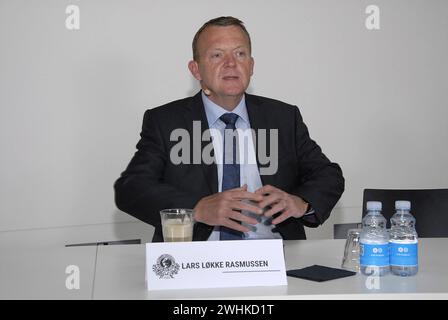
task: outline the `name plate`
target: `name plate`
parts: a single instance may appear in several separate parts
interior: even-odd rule
[[[269,240],[213,241],[189,242],[146,243],[146,282],[148,290],[181,289],[231,287],[262,286],[276,286],[287,285],[284,257],[283,243],[281,239]]]

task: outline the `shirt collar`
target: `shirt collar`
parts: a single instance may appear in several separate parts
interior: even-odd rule
[[[212,127],[219,118],[224,114],[230,112],[211,101],[202,91],[201,93],[209,126]],[[249,120],[246,105],[245,98],[244,94],[242,98],[237,107],[231,112],[236,114],[243,120],[249,124]]]

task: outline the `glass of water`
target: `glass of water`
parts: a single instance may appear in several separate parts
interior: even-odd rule
[[[360,238],[361,229],[349,229],[347,233],[347,237],[345,246],[343,259],[342,264],[342,268],[357,272],[359,272],[360,268],[359,262],[360,252],[359,240]]]

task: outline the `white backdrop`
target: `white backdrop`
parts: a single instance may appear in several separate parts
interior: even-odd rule
[[[113,185],[135,151],[145,110],[194,93],[199,89],[186,67],[191,55],[191,41],[197,29],[207,20],[222,15],[233,15],[243,20],[252,36],[255,73],[248,92],[282,100],[299,106],[312,136],[321,146],[328,157],[342,166],[346,180],[346,190],[330,220],[319,232],[327,232],[334,222],[354,222],[360,220],[363,188],[435,188],[448,186],[447,112],[448,1],[404,1],[323,0],[255,1],[229,0],[225,1],[61,0],[26,1],[0,0],[0,144],[1,148],[0,231],[22,229],[128,221],[133,219],[114,208]],[[72,3],[80,8],[80,30],[67,30],[65,8]],[[367,30],[365,8],[372,3],[380,8],[380,30]]]

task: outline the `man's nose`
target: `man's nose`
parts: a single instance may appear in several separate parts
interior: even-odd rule
[[[228,67],[232,67],[236,65],[236,60],[233,54],[227,54],[225,57],[225,66]]]

